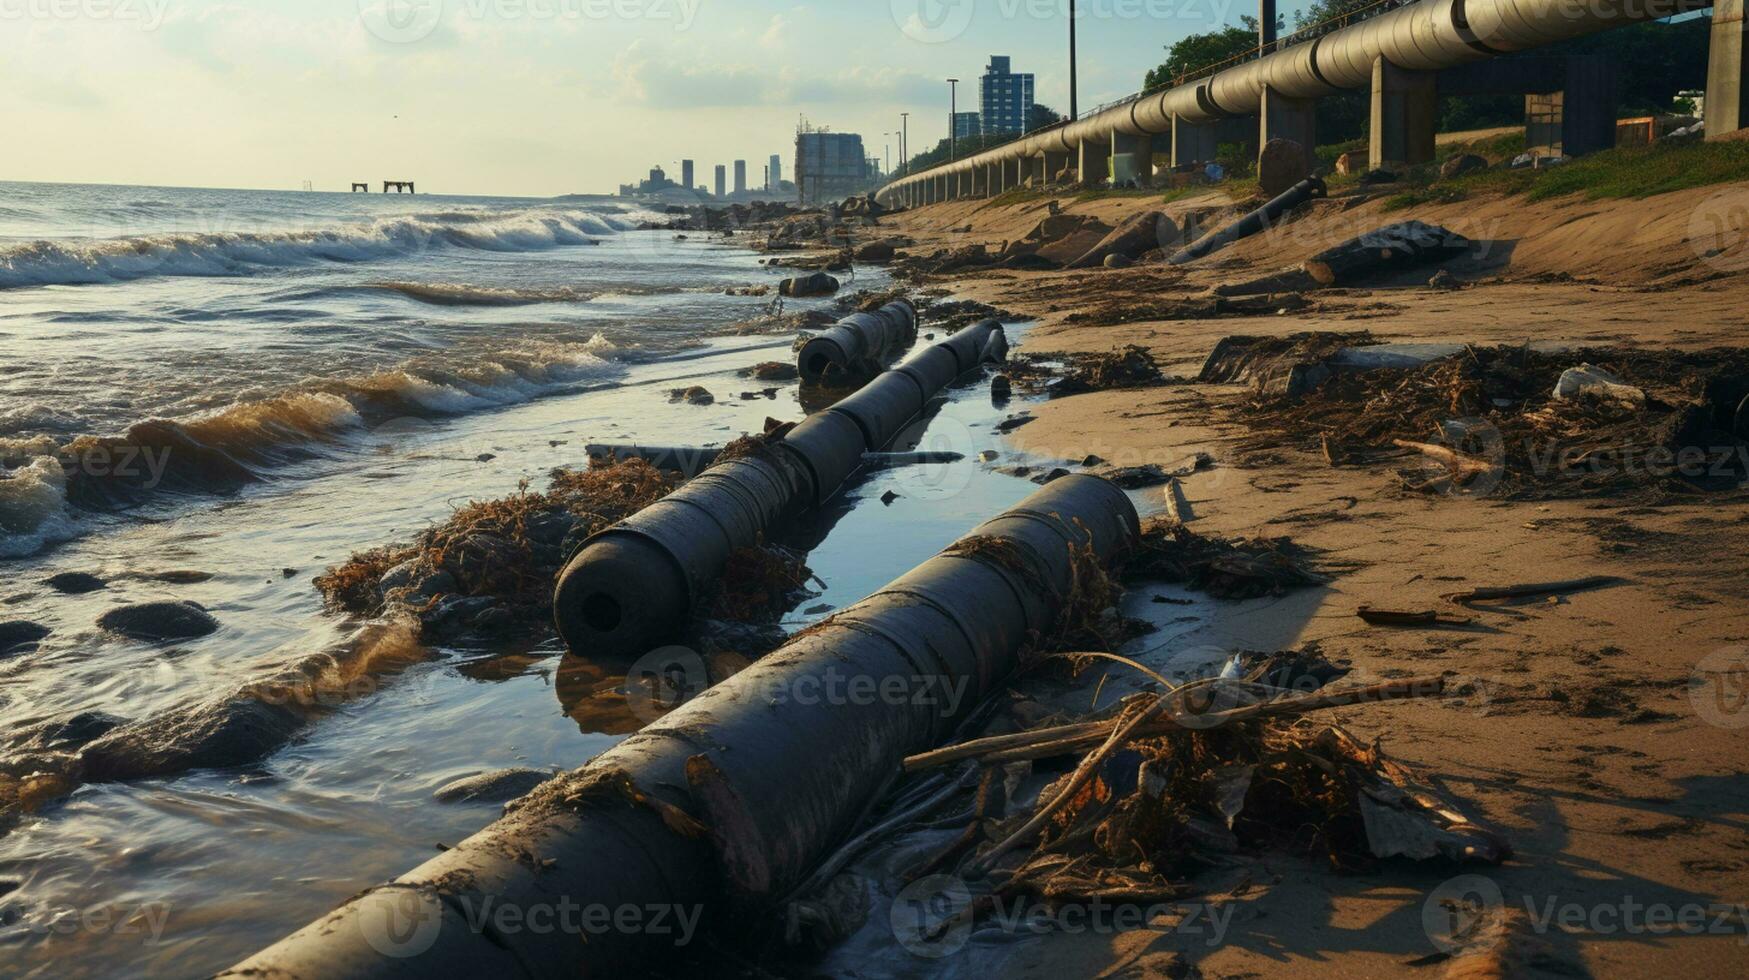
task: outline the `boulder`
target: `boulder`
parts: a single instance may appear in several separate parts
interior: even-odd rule
[[[785,361],[770,361],[759,363],[751,367],[740,370],[737,375],[763,381],[775,381],[780,382],[796,380],[799,376],[799,370],[793,362]]]
[[[1258,183],[1267,197],[1274,198],[1309,176],[1312,170],[1307,149],[1297,141],[1279,138],[1273,138],[1264,143],[1258,158]]]
[[[76,595],[85,594],[106,588],[106,581],[92,574],[77,572],[67,572],[54,575],[43,583],[61,594]]]
[[[802,297],[832,295],[840,288],[839,280],[823,272],[816,272],[809,275],[784,279],[779,286],[780,294],[787,297]]]
[[[1440,176],[1444,179],[1449,179],[1486,168],[1488,164],[1486,158],[1473,154],[1466,153],[1454,156],[1445,161],[1440,168]]]
[[[50,629],[39,624],[26,621],[0,621],[0,656],[26,652],[51,633]]]
[[[688,404],[701,406],[714,404],[714,396],[704,387],[695,385],[687,388],[678,388],[670,390],[670,402],[684,402]]]
[[[524,768],[509,768],[458,779],[439,788],[432,796],[439,802],[485,802],[502,803],[524,796],[542,783],[553,777],[553,772]]]
[[[125,719],[100,711],[91,710],[78,713],[68,717],[33,725],[16,733],[15,747],[34,750],[69,751],[77,749],[126,723]]]
[[[854,255],[857,260],[878,263],[892,262],[896,249],[894,243],[888,240],[877,240],[863,245],[856,249]]]
[[[1114,253],[1105,257],[1102,264],[1105,268],[1114,269],[1121,269],[1130,267],[1134,265],[1134,260],[1127,256],[1121,253]]]
[[[159,643],[198,638],[209,635],[219,629],[219,622],[195,602],[185,601],[160,601],[120,607],[104,613],[96,623],[103,630],[133,639]]]
[[[449,572],[431,567],[421,559],[414,559],[389,569],[379,580],[379,592],[386,601],[393,593],[396,600],[407,605],[422,606],[437,596],[452,593],[457,590],[457,582]]]
[[[272,704],[253,697],[233,695],[121,726],[85,746],[80,753],[86,779],[91,782],[112,782],[174,776],[198,769],[227,769],[257,763],[288,743],[303,726],[303,715],[286,704]]]
[[[1096,244],[1070,263],[1070,268],[1089,268],[1099,265],[1112,256],[1119,256],[1126,260],[1132,260],[1150,250],[1178,242],[1183,234],[1174,221],[1160,211],[1148,211],[1133,216],[1099,240]]]

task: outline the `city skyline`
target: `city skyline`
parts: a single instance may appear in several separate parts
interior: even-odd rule
[[[657,160],[667,169],[680,159],[671,134],[687,133],[693,158],[760,161],[793,139],[798,113],[878,144],[910,112],[910,150],[918,153],[946,136],[947,77],[975,78],[992,53],[1003,52],[1037,75],[1037,100],[1061,109],[1067,98],[1066,4],[981,2],[930,5],[928,0],[859,5],[752,1],[731,6],[692,0],[626,0],[639,16],[599,16],[602,6],[564,0],[260,0],[246,8],[220,0],[133,0],[111,4],[26,5],[0,24],[9,55],[0,65],[0,82],[9,92],[9,152],[0,179],[175,186],[348,189],[353,181],[415,180],[423,193],[535,195],[605,193]],[[1220,5],[1177,5],[1168,16],[1149,16],[1149,4],[1083,2],[1080,16],[1082,105],[1131,93],[1173,40],[1229,22],[1245,12]],[[869,58],[847,64],[833,39],[853,38]],[[961,91],[963,104],[976,105],[975,91]]]

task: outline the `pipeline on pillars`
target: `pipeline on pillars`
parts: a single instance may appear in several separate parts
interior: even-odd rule
[[[864,453],[884,449],[924,408],[926,403],[960,375],[1007,354],[1001,323],[987,319],[921,350],[832,407],[809,417],[766,447],[770,451],[718,462],[674,493],[588,540],[559,575],[554,602],[557,628],[573,653],[593,659],[634,658],[683,630],[702,597],[711,589],[734,550],[756,546],[768,530],[789,514],[825,503],[862,464]]]
[[[1088,560],[1109,563],[1133,546],[1139,534],[1137,513],[1124,491],[1097,477],[1074,474],[1055,481],[898,579],[615,746],[581,769],[559,777],[509,808],[505,817],[391,883],[371,890],[220,976],[400,978],[455,975],[604,977],[653,966],[682,939],[679,929],[498,929],[492,910],[507,910],[516,923],[534,923],[537,908],[552,922],[555,909],[680,909],[707,930],[733,930],[738,916],[767,914],[837,845],[901,770],[904,756],[936,746],[1013,671],[1028,639],[1052,631]]]

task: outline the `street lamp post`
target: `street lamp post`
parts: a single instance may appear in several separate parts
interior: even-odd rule
[[[949,126],[950,138],[950,162],[957,159],[957,84],[959,80],[955,78],[950,78],[946,80],[950,85],[950,122]]]
[[[901,166],[908,175],[908,119],[909,113],[904,111],[901,115],[902,123],[900,141]]]
[[[1078,119],[1078,91],[1076,37],[1076,0],[1069,0],[1068,8],[1069,14],[1069,39],[1070,51],[1069,66],[1070,88],[1070,112],[1069,117],[1071,121]]]

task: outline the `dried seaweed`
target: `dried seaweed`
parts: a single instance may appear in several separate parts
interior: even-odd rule
[[[1245,599],[1268,595],[1279,595],[1290,589],[1321,584],[1324,580],[1307,566],[1309,554],[1286,538],[1224,539],[1200,535],[1162,515],[1145,521],[1139,545],[1124,563],[1123,572],[1125,580],[1151,580],[1182,584],[1222,599]]]
[[[1749,349],[1736,348],[1691,352],[1595,348],[1550,353],[1522,347],[1475,348],[1410,371],[1343,372],[1304,395],[1258,395],[1232,409],[1234,417],[1256,434],[1244,445],[1251,450],[1277,449],[1283,442],[1325,455],[1334,466],[1403,457],[1402,447],[1414,450],[1403,483],[1412,491],[1487,493],[1522,499],[1677,493],[1735,488],[1749,471],[1749,448],[1736,413],[1749,389]],[[1641,404],[1594,398],[1558,399],[1552,394],[1563,371],[1583,363],[1601,366],[1649,395]]]

